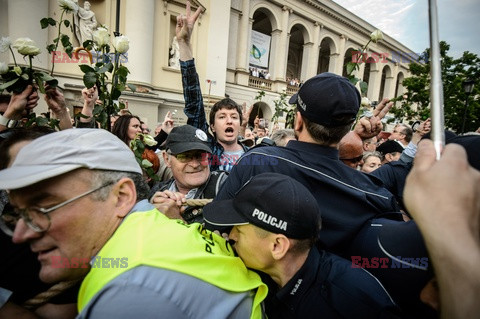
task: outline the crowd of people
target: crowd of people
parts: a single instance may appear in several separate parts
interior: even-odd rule
[[[249,67],[249,72],[250,76],[256,77],[268,80],[270,80],[271,76],[268,70],[266,69],[261,69],[254,67]]]
[[[214,104],[207,118],[190,40],[201,9],[191,12],[188,0],[186,12],[177,17],[176,33],[187,124],[175,126],[170,111],[154,132],[155,145],[146,146],[144,155],[154,164],[157,178],[152,179],[139,164],[131,145],[140,135],[153,133],[128,107],[110,118],[111,132],[98,128],[93,115],[98,92],[95,87],[81,91],[85,103],[80,116],[72,123],[61,90],[47,87],[46,103],[59,122],[59,131],[42,127],[14,127],[37,105],[39,95],[32,85],[4,100],[0,128],[0,238],[6,262],[1,265],[0,294],[0,318],[121,318],[140,317],[197,318],[474,318],[480,310],[477,300],[480,295],[480,151],[480,134],[457,136],[449,131],[440,161],[429,137],[432,123],[429,118],[414,129],[403,123],[396,124],[392,132],[385,132],[382,120],[393,105],[384,98],[369,117],[357,118],[361,99],[358,90],[344,77],[325,72],[307,80],[289,102],[296,106],[294,129],[271,128],[267,119],[256,117],[249,126],[251,109],[227,97]]]

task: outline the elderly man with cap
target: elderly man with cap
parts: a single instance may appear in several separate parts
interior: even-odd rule
[[[210,172],[208,161],[209,156],[212,152],[207,143],[207,134],[201,130],[190,125],[183,125],[172,129],[165,143],[165,150],[163,153],[163,158],[166,166],[170,168],[174,177],[168,181],[156,183],[152,188],[150,193],[151,201],[162,213],[171,218],[181,218],[189,223],[194,222],[203,222],[201,210],[194,207],[188,207],[184,206],[187,199],[193,199],[214,198],[221,186],[228,176],[228,172],[218,171]]]
[[[290,176],[311,190],[322,210],[323,227],[319,239],[321,246],[343,256],[348,256],[347,251],[355,236],[366,222],[378,214],[397,210],[395,199],[381,184],[376,178],[351,169],[339,160],[337,146],[340,140],[350,131],[360,106],[360,93],[346,78],[330,73],[323,73],[306,81],[297,94],[289,102],[297,104],[297,109],[294,128],[298,141],[292,140],[284,148],[266,147],[250,150],[240,159],[217,196],[218,200],[232,198],[245,182],[255,175],[265,172],[276,172]],[[377,135],[382,127],[380,120],[388,111],[390,104],[386,105],[387,100],[383,100],[375,110],[372,118],[361,118],[355,128],[355,132],[365,139]]]
[[[208,318],[260,318],[262,314],[261,303],[266,294],[266,287],[255,273],[247,270],[239,258],[234,256],[232,249],[221,237],[211,233],[198,224],[191,226],[169,219],[159,212],[146,200],[148,193],[141,169],[127,145],[106,130],[90,129],[71,129],[40,137],[22,148],[10,168],[0,171],[0,188],[9,190],[10,201],[14,209],[6,213],[9,225],[14,228],[13,239],[15,243],[28,242],[41,263],[40,279],[48,283],[85,278],[80,288],[78,302],[79,318],[153,318],[160,315],[171,318],[203,317]]]
[[[269,276],[264,278],[269,287],[269,294],[265,302],[267,318],[390,318],[397,309],[388,294],[372,275],[360,268],[353,268],[350,262],[333,254],[317,249],[314,244],[320,229],[320,209],[316,200],[307,188],[290,177],[275,173],[264,173],[255,176],[242,187],[233,199],[216,201],[204,207],[204,219],[210,223],[220,226],[233,226],[229,236],[236,251],[248,267],[260,271]]]

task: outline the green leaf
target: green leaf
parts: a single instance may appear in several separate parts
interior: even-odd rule
[[[55,44],[51,44],[46,47],[46,48],[48,52],[48,53],[52,53],[55,49]]]
[[[352,62],[349,62],[346,66],[346,70],[348,75],[352,75],[351,74],[355,69],[357,66],[357,64]]]
[[[66,47],[65,46],[65,51],[69,57],[70,58],[72,58],[73,47],[70,45]]]
[[[36,117],[35,122],[37,125],[38,126],[48,126],[49,124],[48,119],[47,119],[43,117]]]
[[[95,70],[91,67],[88,65],[83,64],[78,66],[80,67],[80,68],[83,73],[95,73]]]
[[[20,79],[18,78],[15,79],[10,81],[2,84],[1,86],[0,84],[0,90],[2,90],[2,91],[8,88],[14,84]]]
[[[361,80],[353,76],[349,76],[349,81],[354,85],[355,85]]]
[[[110,74],[113,70],[113,64],[111,63],[107,63],[105,64],[99,68],[97,72],[100,73],[110,72]]]
[[[55,26],[56,24],[56,20],[52,18],[48,18],[48,22],[51,26]]]
[[[119,100],[117,99],[121,96],[121,92],[122,91],[118,90],[118,88],[114,88],[112,92],[111,98],[113,99],[111,100]]]
[[[48,27],[49,23],[48,24],[48,19],[46,18],[44,18],[40,20],[41,28],[44,29]]]
[[[89,48],[90,46],[90,50],[91,49],[93,45],[93,41],[91,40],[88,40],[84,41],[82,45],[84,49],[85,48]]]
[[[368,90],[368,83],[367,83],[363,81],[361,81],[359,85],[360,85],[360,89],[362,94],[366,94]]]
[[[43,94],[45,94],[44,80],[43,79],[41,73],[34,73],[34,75],[35,81],[38,87],[39,91]]]
[[[83,77],[83,81],[86,87],[88,88],[92,88],[96,83],[97,78],[95,73],[93,72],[86,72]]]
[[[64,20],[64,25],[68,28],[70,25],[70,21],[68,20]]]
[[[62,34],[61,37],[61,41],[64,48],[69,47],[67,46],[71,46],[70,40],[68,35]]]
[[[132,92],[136,92],[136,86],[132,84],[128,83],[127,84],[127,85],[130,89]]]
[[[120,66],[117,70],[117,74],[119,77],[123,77],[126,78],[129,72],[128,68],[124,66]]]

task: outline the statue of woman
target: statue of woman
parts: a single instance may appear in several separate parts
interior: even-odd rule
[[[95,13],[90,10],[91,6],[89,1],[85,1],[83,8],[79,7],[76,15],[74,15],[75,29],[75,33],[76,37],[80,44],[80,46],[87,40],[92,40],[92,34],[95,29],[97,25],[97,21],[95,17]]]
[[[176,36],[174,36],[172,42],[172,46],[170,51],[170,55],[171,57],[169,60],[169,66],[176,69],[180,69],[180,65],[179,60],[180,56],[179,45]]]

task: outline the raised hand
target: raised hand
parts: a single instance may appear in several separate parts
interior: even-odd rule
[[[384,98],[377,106],[373,112],[371,117],[361,117],[355,126],[354,130],[362,139],[362,140],[366,139],[371,138],[379,134],[383,130],[383,125],[381,121],[393,106],[393,102],[389,102],[389,98]]]
[[[176,33],[177,41],[181,41],[182,40],[189,44],[191,36],[196,21],[203,10],[201,7],[198,7],[196,11],[192,16],[191,11],[191,5],[189,1],[187,1],[186,6],[186,14],[182,14],[177,17]]]

